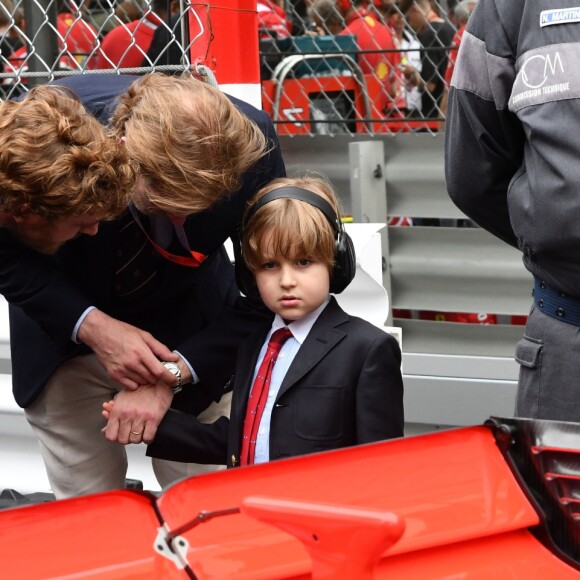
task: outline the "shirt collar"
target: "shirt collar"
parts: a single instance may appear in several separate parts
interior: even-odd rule
[[[330,300],[330,296],[329,295],[319,307],[302,318],[286,325],[283,319],[276,313],[269,336],[279,328],[288,327],[292,333],[293,337],[302,345],[317,319],[325,308]]]

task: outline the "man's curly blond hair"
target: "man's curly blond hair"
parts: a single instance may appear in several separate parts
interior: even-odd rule
[[[0,211],[17,215],[24,211],[53,219],[71,216],[89,215],[99,220],[113,219],[119,215],[127,205],[134,183],[135,175],[124,149],[84,107],[71,91],[63,87],[44,85],[33,88],[20,102],[8,101],[0,102]]]
[[[128,153],[139,175],[147,181],[148,203],[162,211],[181,216],[204,211],[239,188],[243,174],[267,152],[266,138],[256,124],[239,111],[221,91],[196,79],[172,77],[159,73],[150,73],[135,81],[121,98],[111,121],[111,127],[118,139],[125,138]]]

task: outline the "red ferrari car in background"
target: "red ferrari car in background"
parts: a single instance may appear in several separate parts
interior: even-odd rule
[[[482,579],[497,578],[556,579],[579,578],[580,424],[510,419],[490,419],[485,425],[411,437],[199,476],[178,483],[159,496],[146,492],[124,490],[0,511],[0,578],[15,579],[68,578],[117,579],[245,578],[404,579]]]

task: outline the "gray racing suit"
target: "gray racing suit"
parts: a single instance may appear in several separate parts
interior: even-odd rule
[[[462,41],[450,90],[445,140],[446,177],[449,194],[455,203],[479,225],[522,251],[525,267],[536,277],[534,303],[523,338],[516,347],[516,358],[521,365],[516,413],[521,416],[580,421],[580,2],[576,0],[555,0],[551,3],[532,0],[479,0]]]

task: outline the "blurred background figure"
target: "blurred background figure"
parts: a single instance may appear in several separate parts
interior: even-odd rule
[[[169,4],[169,15],[167,11],[168,5],[167,0],[153,0],[150,11],[146,12],[143,17],[138,18],[127,24],[121,24],[106,34],[101,44],[94,68],[98,69],[127,68],[140,67],[151,45],[156,31],[159,26],[166,26],[165,22],[172,16],[179,14],[179,1],[173,0]]]
[[[404,116],[412,118],[421,118],[422,97],[421,92],[424,82],[421,76],[421,45],[415,35],[408,29],[404,18],[395,0],[375,0],[374,6],[379,16],[391,31],[396,47],[400,50],[401,60],[399,67],[402,87],[404,92],[403,100],[401,98]]]
[[[450,23],[450,24],[456,28],[457,28],[454,17],[453,13],[454,9],[457,4],[459,0],[447,0],[447,14],[446,12],[447,19]]]
[[[22,13],[20,9],[15,9],[12,0],[3,0],[0,3],[0,57],[3,57],[0,61],[0,70],[3,70],[3,60],[7,58],[16,50],[21,47],[23,43],[20,35],[18,29],[23,29],[24,25],[22,17]]]
[[[454,69],[460,44],[470,16],[477,5],[477,0],[463,0],[455,6],[453,11],[454,19],[458,29],[454,35],[452,41],[452,46],[448,54],[448,59],[445,77],[447,87],[449,86]]]
[[[80,71],[84,68],[92,68],[97,45],[98,33],[94,26],[85,20],[79,6],[72,0],[59,0],[57,4],[58,13],[57,18],[58,44],[59,51],[63,52],[58,61],[58,70],[76,71]],[[14,51],[5,64],[4,71],[12,73],[17,77],[28,71],[28,47],[24,44]],[[11,86],[15,79],[8,78],[3,81],[4,86]],[[21,22],[20,26],[23,30],[25,23]]]
[[[298,36],[304,34],[308,20],[308,7],[312,4],[312,0],[274,0],[277,2],[284,8],[288,19],[291,24],[292,36]]]
[[[337,6],[335,0],[313,0],[308,9],[308,14],[310,21],[310,25],[307,33],[316,35],[338,35],[343,30],[345,25],[343,17],[339,11]]]
[[[116,18],[122,23],[127,24],[136,20],[140,19],[143,15],[143,11],[141,7],[138,3],[133,0],[124,0],[123,2],[119,3],[115,9],[114,13]]]
[[[259,32],[259,38],[286,38],[290,36],[292,31],[292,23],[283,7],[283,0],[258,0],[257,5],[258,26]]]
[[[449,88],[455,67],[455,63],[457,58],[458,50],[470,16],[477,4],[477,0],[463,0],[455,5],[453,12],[454,21],[459,28],[454,35],[452,41],[452,47],[449,51],[447,66],[445,74],[445,86],[440,107],[444,116],[446,113],[447,107]],[[442,120],[439,128],[441,131],[445,129],[445,121]]]
[[[419,42],[424,49],[421,59],[421,76],[424,82],[422,97],[422,113],[425,118],[439,118],[441,115],[439,107],[445,86],[444,78],[448,59],[448,50],[452,43],[452,39],[455,31],[451,25],[433,11],[430,0],[400,0],[399,7],[408,24],[415,33]]]
[[[391,31],[379,19],[374,9],[368,9],[366,0],[315,0],[311,6],[309,12],[317,33],[348,35],[355,37],[359,52],[357,60],[363,74],[376,76],[383,86],[383,91],[375,105],[378,110],[386,114],[395,109],[398,96],[402,93],[402,86],[397,67],[400,63],[401,57],[400,53],[396,51],[396,45]]]

